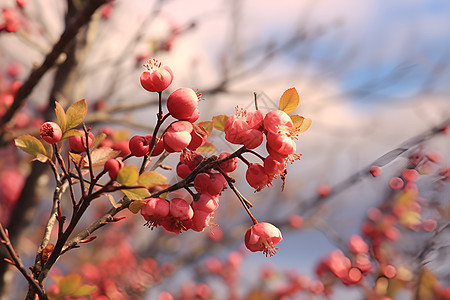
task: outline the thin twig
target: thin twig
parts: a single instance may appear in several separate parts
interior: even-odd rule
[[[38,295],[40,300],[48,300],[44,290],[43,289],[34,278],[32,278],[30,274],[29,275],[17,253],[13,247],[10,241],[7,233],[4,229],[0,223],[0,231],[1,241],[5,246],[12,259],[14,266],[19,270],[35,291]]]

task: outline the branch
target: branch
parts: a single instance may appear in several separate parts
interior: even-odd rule
[[[13,103],[0,120],[0,128],[3,128],[13,117],[19,108],[21,107],[25,100],[25,98],[29,96],[34,88],[38,83],[46,72],[52,67],[69,44],[75,37],[81,27],[88,23],[91,17],[98,7],[108,2],[110,0],[92,0],[87,2],[86,6],[80,11],[68,23],[65,30],[60,37],[59,41],[56,43],[51,51],[46,57],[43,63],[37,68],[32,71],[28,78],[19,89],[16,94]],[[2,131],[0,138],[3,142],[3,137],[6,131]]]
[[[32,278],[30,274],[28,274],[26,270],[17,253],[13,247],[10,241],[7,233],[4,229],[0,223],[0,234],[1,240],[0,242],[4,244],[12,259],[12,262],[10,262],[12,264],[19,270],[35,291],[38,295],[40,300],[48,300],[44,290],[38,283],[35,279]],[[5,261],[9,262],[7,261],[5,258]]]

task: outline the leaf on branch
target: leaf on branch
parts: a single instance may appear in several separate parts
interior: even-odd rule
[[[105,133],[102,133],[96,137],[95,138],[95,139],[91,147],[90,148],[90,149],[94,149],[98,147],[99,145],[107,136]]]
[[[112,148],[106,147],[102,147],[93,150],[90,155],[91,157],[92,164],[94,168],[99,167],[103,167],[103,166],[108,159],[113,158],[114,158],[120,154],[120,151],[111,149]],[[87,168],[89,166],[89,162],[86,158],[83,167]]]
[[[226,115],[217,115],[219,116],[214,116],[212,119],[212,123],[214,128],[218,130],[223,132],[224,130],[225,124],[228,119],[228,116]]]
[[[128,208],[133,214],[137,214],[139,212],[143,205],[145,205],[146,202],[142,200],[136,200],[132,202],[131,202]]]
[[[290,116],[293,123],[294,127],[298,133],[301,133],[306,131],[311,126],[312,120],[308,118],[305,118],[301,116],[297,115]]]
[[[130,165],[132,166],[126,166],[120,169],[117,176],[116,180],[121,184],[126,186],[130,186],[135,184],[139,178],[139,174],[138,170],[136,166]]]
[[[297,107],[299,103],[299,95],[296,89],[294,88],[290,88],[285,91],[282,95],[280,99],[279,106],[279,110],[281,110],[288,114],[294,111]]]
[[[149,191],[145,188],[135,188],[133,189],[123,189],[121,190],[126,196],[132,200],[143,200],[149,197],[150,197],[150,195]]]
[[[78,274],[69,274],[60,279],[58,283],[59,291],[59,295],[70,295],[72,294],[80,287],[81,283],[81,276]]]
[[[39,153],[38,153],[34,159],[32,160],[36,160],[39,161],[43,163],[47,162],[49,159],[48,157]]]
[[[206,142],[206,143],[198,148],[197,148],[196,152],[197,151],[201,153],[214,153],[216,150],[215,145],[209,142]]]
[[[211,121],[205,121],[197,123],[197,125],[203,128],[207,132],[208,136],[211,135],[211,134],[213,130],[213,122]]]
[[[86,284],[81,286],[76,290],[76,291],[72,293],[72,296],[87,296],[91,294],[96,291],[97,287],[92,285],[88,285]]]
[[[84,164],[84,157],[82,155],[71,152],[69,152],[69,154],[72,158],[76,165],[80,166],[81,164],[82,166],[82,161]]]
[[[66,116],[66,129],[70,129],[75,127],[79,125],[83,120],[87,112],[87,104],[84,98],[83,100],[78,101],[73,104],[67,109]]]
[[[66,138],[77,135],[79,136],[83,136],[79,130],[74,129],[70,129],[70,130],[65,131],[62,137],[61,141]]]
[[[55,110],[58,121],[58,125],[59,125],[63,133],[65,133],[66,129],[66,115],[64,110],[62,106],[56,101],[55,102]]]
[[[45,147],[43,145],[40,140],[39,140],[33,136],[29,135],[24,135],[15,139],[15,145],[20,149],[31,155],[36,156],[39,154],[43,155],[48,157]]]
[[[145,172],[140,175],[137,181],[139,185],[142,185],[148,188],[164,184],[167,182],[167,178],[157,172],[153,171],[147,171],[149,172]]]

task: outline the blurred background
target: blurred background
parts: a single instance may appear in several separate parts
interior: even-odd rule
[[[286,89],[295,87],[300,95],[300,104],[294,113],[313,119],[311,128],[298,137],[297,152],[302,154],[301,160],[289,165],[285,188],[281,193],[281,180],[277,179],[271,187],[255,194],[245,181],[245,169],[243,165],[236,171],[237,187],[255,206],[253,213],[261,221],[272,222],[282,228],[283,238],[276,256],[268,258],[242,249],[242,237],[251,222],[231,192],[224,191],[214,221],[221,229],[222,239],[211,237],[209,233],[186,232],[179,236],[166,235],[159,229],[151,231],[142,225],[143,219],[128,213],[126,220],[105,230],[104,237],[65,256],[58,262],[57,274],[82,273],[78,267],[95,256],[94,266],[103,264],[101,253],[120,245],[137,257],[154,259],[160,267],[169,262],[175,270],[142,286],[139,298],[156,299],[163,290],[176,294],[187,281],[206,282],[214,292],[212,299],[267,299],[256,292],[279,289],[294,272],[315,281],[318,262],[337,247],[346,253],[343,246],[351,235],[361,234],[369,208],[376,208],[386,214],[395,214],[392,206],[399,192],[388,186],[391,178],[401,175],[405,168],[415,168],[420,175],[417,184],[420,211],[413,221],[404,222],[400,217],[395,224],[400,237],[389,243],[389,264],[412,275],[410,280],[401,279],[398,289],[385,294],[395,299],[415,299],[424,265],[443,287],[450,286],[449,251],[448,209],[450,191],[447,174],[450,162],[450,137],[444,132],[450,117],[450,3],[441,0],[391,1],[320,0],[316,1],[195,0],[189,1],[117,0],[100,8],[87,27],[83,28],[66,54],[42,77],[12,121],[2,142],[4,154],[16,156],[11,140],[18,135],[37,131],[33,120],[48,118],[48,103],[53,98],[66,106],[84,97],[90,106],[86,120],[96,131],[108,126],[123,135],[148,134],[156,122],[157,95],[150,94],[140,87],[139,79],[146,59],[155,58],[174,71],[174,81],[165,96],[179,87],[197,88],[206,100],[199,103],[200,121],[209,121],[214,115],[234,114],[236,105],[253,111],[255,92],[259,107],[265,112],[277,109],[279,98]],[[64,31],[66,14],[83,6],[83,1],[31,1],[19,9],[16,2],[3,0],[0,8],[17,10],[17,32],[0,32],[1,91],[4,95],[13,80],[25,81],[33,68],[40,64]],[[230,253],[240,253],[239,272],[233,286],[207,274],[201,269],[213,257],[231,263]],[[364,286],[336,284],[331,299],[370,299],[364,287],[376,287],[383,262],[377,260]],[[34,187],[37,197],[32,224],[37,225],[46,220],[50,205],[48,199],[54,184],[48,174],[43,172]],[[34,167],[22,157],[1,162],[0,181],[17,173],[25,188]],[[20,244],[19,251],[31,266],[41,232],[38,225],[19,230]],[[21,192],[19,187],[14,196],[2,195],[0,219],[5,225]],[[225,140],[222,132],[214,131],[209,140],[215,144],[217,153],[234,150]],[[19,295],[25,281],[17,276],[8,285],[12,295]],[[106,199],[85,221],[87,225],[109,207]],[[309,292],[300,292],[285,299],[305,299],[326,297]],[[375,179],[368,171],[373,164],[382,167],[382,174]],[[171,154],[164,163],[175,168],[180,157]],[[434,220],[436,225],[432,232],[422,229],[425,220]],[[172,184],[179,179],[174,172],[161,170]],[[292,227],[290,216],[300,215],[303,225]],[[9,106],[2,100],[2,115]]]

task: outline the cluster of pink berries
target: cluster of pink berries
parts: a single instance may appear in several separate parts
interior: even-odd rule
[[[295,140],[299,132],[292,121],[288,114],[280,110],[271,111],[265,115],[259,110],[252,112],[247,112],[237,108],[236,114],[229,117],[224,128],[226,140],[231,143],[244,145],[248,149],[253,149],[261,145],[264,139],[264,134],[266,137],[266,148],[269,154],[264,160],[264,164],[254,163],[250,164],[246,173],[246,179],[249,184],[258,191],[271,184],[274,178],[279,175],[283,177],[286,173],[286,165],[288,161],[292,161],[299,159],[300,155],[296,154],[296,145]]]

